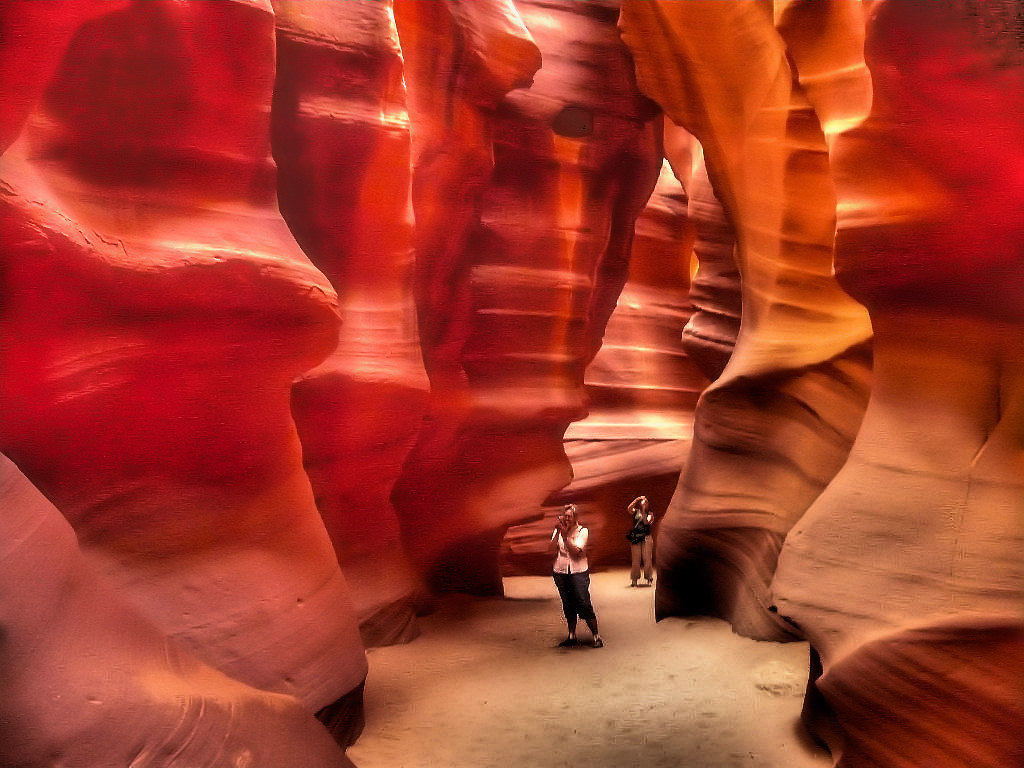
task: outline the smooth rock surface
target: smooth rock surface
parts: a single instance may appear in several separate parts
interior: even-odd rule
[[[633,51],[641,88],[661,105],[668,117],[700,141],[709,180],[737,239],[736,262],[741,280],[742,316],[738,337],[725,369],[703,394],[695,412],[693,449],[660,531],[658,609],[661,616],[708,612],[727,618],[740,632],[756,637],[783,638],[792,630],[771,611],[768,587],[784,536],[843,463],[860,422],[870,382],[869,357],[863,348],[871,333],[866,312],[839,288],[832,273],[835,202],[823,125],[791,69],[783,39],[774,27],[771,7],[761,3],[625,1],[622,10],[623,38]]]
[[[365,657],[346,583],[315,505],[289,406],[292,379],[324,359],[337,342],[338,311],[335,290],[303,254],[278,213],[269,120],[274,74],[274,20],[268,4],[227,2],[111,4],[75,29],[15,142],[0,158],[0,234],[2,238],[0,444],[73,526],[85,559],[125,602],[180,647],[215,669],[255,688],[294,696],[311,713],[359,689],[366,672]],[[3,10],[7,21],[30,4],[15,4]],[[48,20],[28,16],[24,23],[46,26]],[[89,664],[87,656],[70,656],[74,664]],[[342,741],[359,731],[352,721]]]
[[[327,360],[301,376],[292,390],[292,407],[303,449],[303,463],[350,588],[363,640],[368,646],[400,641],[415,637],[415,615],[422,587],[402,549],[399,523],[388,499],[425,411],[429,387],[420,351],[411,281],[413,265],[413,227],[410,196],[410,141],[401,52],[389,3],[374,2],[312,3],[276,0],[277,62],[272,115],[274,156],[278,166],[280,210],[304,251],[338,291],[341,327],[337,346]]]
[[[1019,215],[1024,199],[1024,155],[1018,138],[1024,130],[1024,16],[1018,3],[938,3],[923,15],[899,2],[875,3],[861,22],[873,88],[872,110],[863,121],[836,133],[831,151],[840,201],[835,265],[842,285],[869,308],[875,332],[875,380],[864,421],[846,464],[788,537],[772,589],[780,612],[797,623],[821,656],[820,699],[809,709],[841,766],[1024,766],[1024,674],[1019,661],[1024,657],[1024,422],[1021,418],[1024,368],[1024,226]],[[797,15],[793,28],[807,26]]]
[[[656,183],[661,161],[652,105],[636,88],[631,61],[616,29],[616,3],[396,3],[399,34],[406,56],[414,150],[413,197],[417,223],[417,299],[425,363],[431,382],[431,408],[392,498],[407,535],[404,542],[434,588],[500,595],[499,547],[506,528],[534,516],[546,496],[571,478],[561,439],[568,424],[586,413],[583,370],[598,351],[606,325],[627,277],[633,225]]]
[[[0,764],[40,768],[57,764],[120,768],[124,766],[209,765],[261,765],[336,768],[352,765],[322,725],[292,697],[255,690],[205,665],[140,614],[112,585],[99,578],[80,550],[72,527],[7,457],[0,456],[0,579],[5,586],[0,592],[0,664],[4,670],[0,708]]]

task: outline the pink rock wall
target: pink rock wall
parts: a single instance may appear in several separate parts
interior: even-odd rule
[[[0,650],[4,679],[0,707],[0,764],[21,766],[86,765],[101,768],[130,765],[161,766],[175,762],[199,765],[253,765],[339,767],[352,765],[322,725],[292,697],[267,693],[245,685],[205,665],[147,620],[98,574],[79,549],[72,527],[7,457],[0,456],[0,581],[0,627],[4,640]]]

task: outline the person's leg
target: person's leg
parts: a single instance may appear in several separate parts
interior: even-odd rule
[[[576,597],[576,592],[571,575],[554,572],[553,578],[562,603],[563,613],[566,621],[568,634],[566,639],[559,644],[565,646],[575,644],[578,613]]]
[[[653,577],[654,573],[653,566],[653,537],[647,536],[642,545],[642,556],[644,563],[644,574],[646,579],[649,583],[653,583]]]
[[[580,617],[585,621],[593,636],[593,644],[597,647],[603,647],[603,641],[600,635],[596,613],[593,608],[590,595],[590,573],[587,571],[579,574],[573,574],[573,585],[576,591],[577,609]]]
[[[636,587],[641,571],[642,544],[631,544],[631,551],[632,561],[630,575],[631,586]]]

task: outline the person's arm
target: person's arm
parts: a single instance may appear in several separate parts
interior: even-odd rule
[[[548,547],[549,551],[557,551],[557,542],[559,533],[559,529],[556,527],[553,531],[549,543]]]

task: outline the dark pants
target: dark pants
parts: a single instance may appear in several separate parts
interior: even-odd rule
[[[590,585],[590,575],[588,570],[583,572],[564,574],[553,571],[553,578],[562,602],[563,611],[567,621],[571,624],[578,618],[588,621],[595,619],[595,612],[592,606],[589,589]]]

